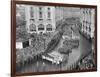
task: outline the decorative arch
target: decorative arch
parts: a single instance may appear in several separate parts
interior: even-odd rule
[[[50,24],[49,23],[46,27],[47,32],[48,31],[52,31],[52,25]]]
[[[39,24],[38,26],[38,30],[44,30],[44,25],[43,24]]]
[[[29,29],[30,27],[30,31],[36,31],[36,25],[34,24],[30,24]]]

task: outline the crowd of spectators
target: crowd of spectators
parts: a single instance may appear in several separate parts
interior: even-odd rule
[[[70,40],[66,40],[62,43],[65,45],[63,45],[66,49],[66,47],[70,49],[77,48],[79,47],[79,40],[75,40],[71,39]]]
[[[91,69],[95,66],[94,65],[93,59],[91,55],[90,55],[86,57],[80,61],[78,65],[79,65],[79,69]]]
[[[35,57],[39,55],[43,53],[41,52],[44,52],[48,43],[49,39],[50,41],[51,35],[49,34],[50,35],[46,34],[38,34],[40,35],[34,34],[35,35],[33,38],[33,34],[31,37],[32,41],[31,40],[31,45],[25,48],[21,49],[16,49],[16,62],[17,68],[24,66],[27,64],[32,63],[32,60],[37,60],[35,59],[33,58],[37,58]]]

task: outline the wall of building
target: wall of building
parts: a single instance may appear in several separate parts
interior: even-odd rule
[[[56,11],[55,12],[56,17],[56,21],[58,21],[62,19],[75,17],[79,17],[80,15],[80,8],[68,7],[60,7],[62,6],[58,7],[59,6],[55,7]]]
[[[81,34],[80,34],[80,37],[81,39],[80,39],[80,48],[81,50],[80,51],[81,52],[81,58],[89,54],[89,53],[92,53],[93,54],[94,53],[94,50],[93,49],[95,49],[93,47],[94,46],[94,43],[93,42],[95,42],[92,40],[91,42],[90,39],[93,39],[94,38],[95,22],[94,22],[95,20],[94,19],[95,19],[95,10],[94,9],[90,9],[90,8],[82,8],[80,9],[81,18],[80,19],[81,20],[82,27],[81,27]],[[92,52],[93,52],[93,53]]]
[[[80,15],[81,13],[81,17],[82,29],[81,28],[82,33],[83,33],[88,37],[93,38],[94,37],[94,33],[95,25],[94,27],[95,23],[94,21],[96,20],[94,20],[95,16],[94,18],[95,12],[94,13],[95,10],[94,9],[84,8],[79,9],[81,10]]]
[[[55,30],[55,7],[52,6],[35,6],[36,5],[28,6],[29,5],[25,6],[26,12],[25,13],[26,13],[26,22],[27,22],[27,24],[26,27],[29,33],[33,33],[33,32],[39,33],[42,32],[45,33],[45,32],[48,32],[48,30],[47,30],[47,25],[51,25],[52,26],[52,29],[51,32]],[[36,26],[36,31],[30,31],[30,29],[29,27],[31,24],[34,24],[33,26],[35,25]],[[40,24],[41,25],[42,24],[42,26],[44,26],[44,30],[38,30]],[[48,17],[48,12],[51,15]],[[33,15],[31,16],[30,13],[32,13],[33,12]],[[41,15],[40,15],[40,12],[41,12]],[[48,8],[49,8],[49,11]],[[31,9],[31,8],[33,8]],[[40,17],[42,17],[40,18]],[[40,9],[41,8],[41,9]],[[32,17],[33,16],[33,17]]]

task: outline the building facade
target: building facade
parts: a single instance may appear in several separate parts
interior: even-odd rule
[[[83,34],[79,36],[81,37],[79,38],[83,38],[84,39],[80,39],[80,45],[81,53],[80,51],[81,55],[81,59],[82,58],[87,55],[87,59],[89,56],[94,57],[95,49],[94,51],[95,47],[94,45],[95,45],[94,37],[95,39],[94,35],[95,31],[95,9],[87,8],[80,8],[80,12],[81,16],[80,18],[81,22],[81,27],[80,32]]]
[[[81,12],[81,21],[82,25],[81,28],[81,32],[85,35],[86,35],[87,38],[93,38],[94,36],[95,24],[94,20],[95,22],[94,18],[95,20],[95,10],[94,9],[84,8],[79,9],[81,10],[80,14]]]
[[[56,9],[55,13],[56,17],[55,15],[56,22],[63,19],[75,17],[76,18],[80,16],[80,9],[78,8],[70,7],[66,7],[56,6],[55,9]]]
[[[25,6],[25,9],[26,13],[25,11],[26,15],[26,28],[28,33],[35,33],[33,32],[38,33],[42,33],[51,32],[55,31],[55,7],[51,6],[38,6],[34,5],[28,6],[29,5]]]

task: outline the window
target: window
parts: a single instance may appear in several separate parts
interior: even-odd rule
[[[86,10],[86,14],[88,14],[88,10]]]
[[[91,16],[92,14],[90,9],[89,12],[89,18],[90,16],[89,20],[91,24]]]
[[[30,15],[32,19],[34,16],[34,8],[32,7],[30,7]]]
[[[91,15],[91,10],[89,10],[89,14]]]
[[[38,25],[38,30],[44,30],[44,26],[45,25],[42,24]]]
[[[39,19],[40,19],[44,18],[41,16],[43,15],[42,12],[42,7],[39,7]]]
[[[51,18],[51,14],[50,9],[48,6],[48,11],[47,16],[49,20]]]
[[[83,14],[85,14],[85,11],[83,9]]]
[[[83,25],[83,33],[84,31],[84,23]]]
[[[53,25],[49,24],[47,26],[47,31],[52,31],[52,26]]]
[[[36,25],[34,24],[30,24],[29,29],[30,27],[30,31],[36,31]]]
[[[51,13],[49,11],[48,13],[48,19],[52,18],[51,17]]]
[[[50,7],[48,7],[48,11],[50,11]]]
[[[89,26],[89,32],[91,32],[91,26]]]
[[[42,12],[39,12],[39,18],[42,18]]]
[[[86,25],[86,30],[87,32],[88,28]]]

